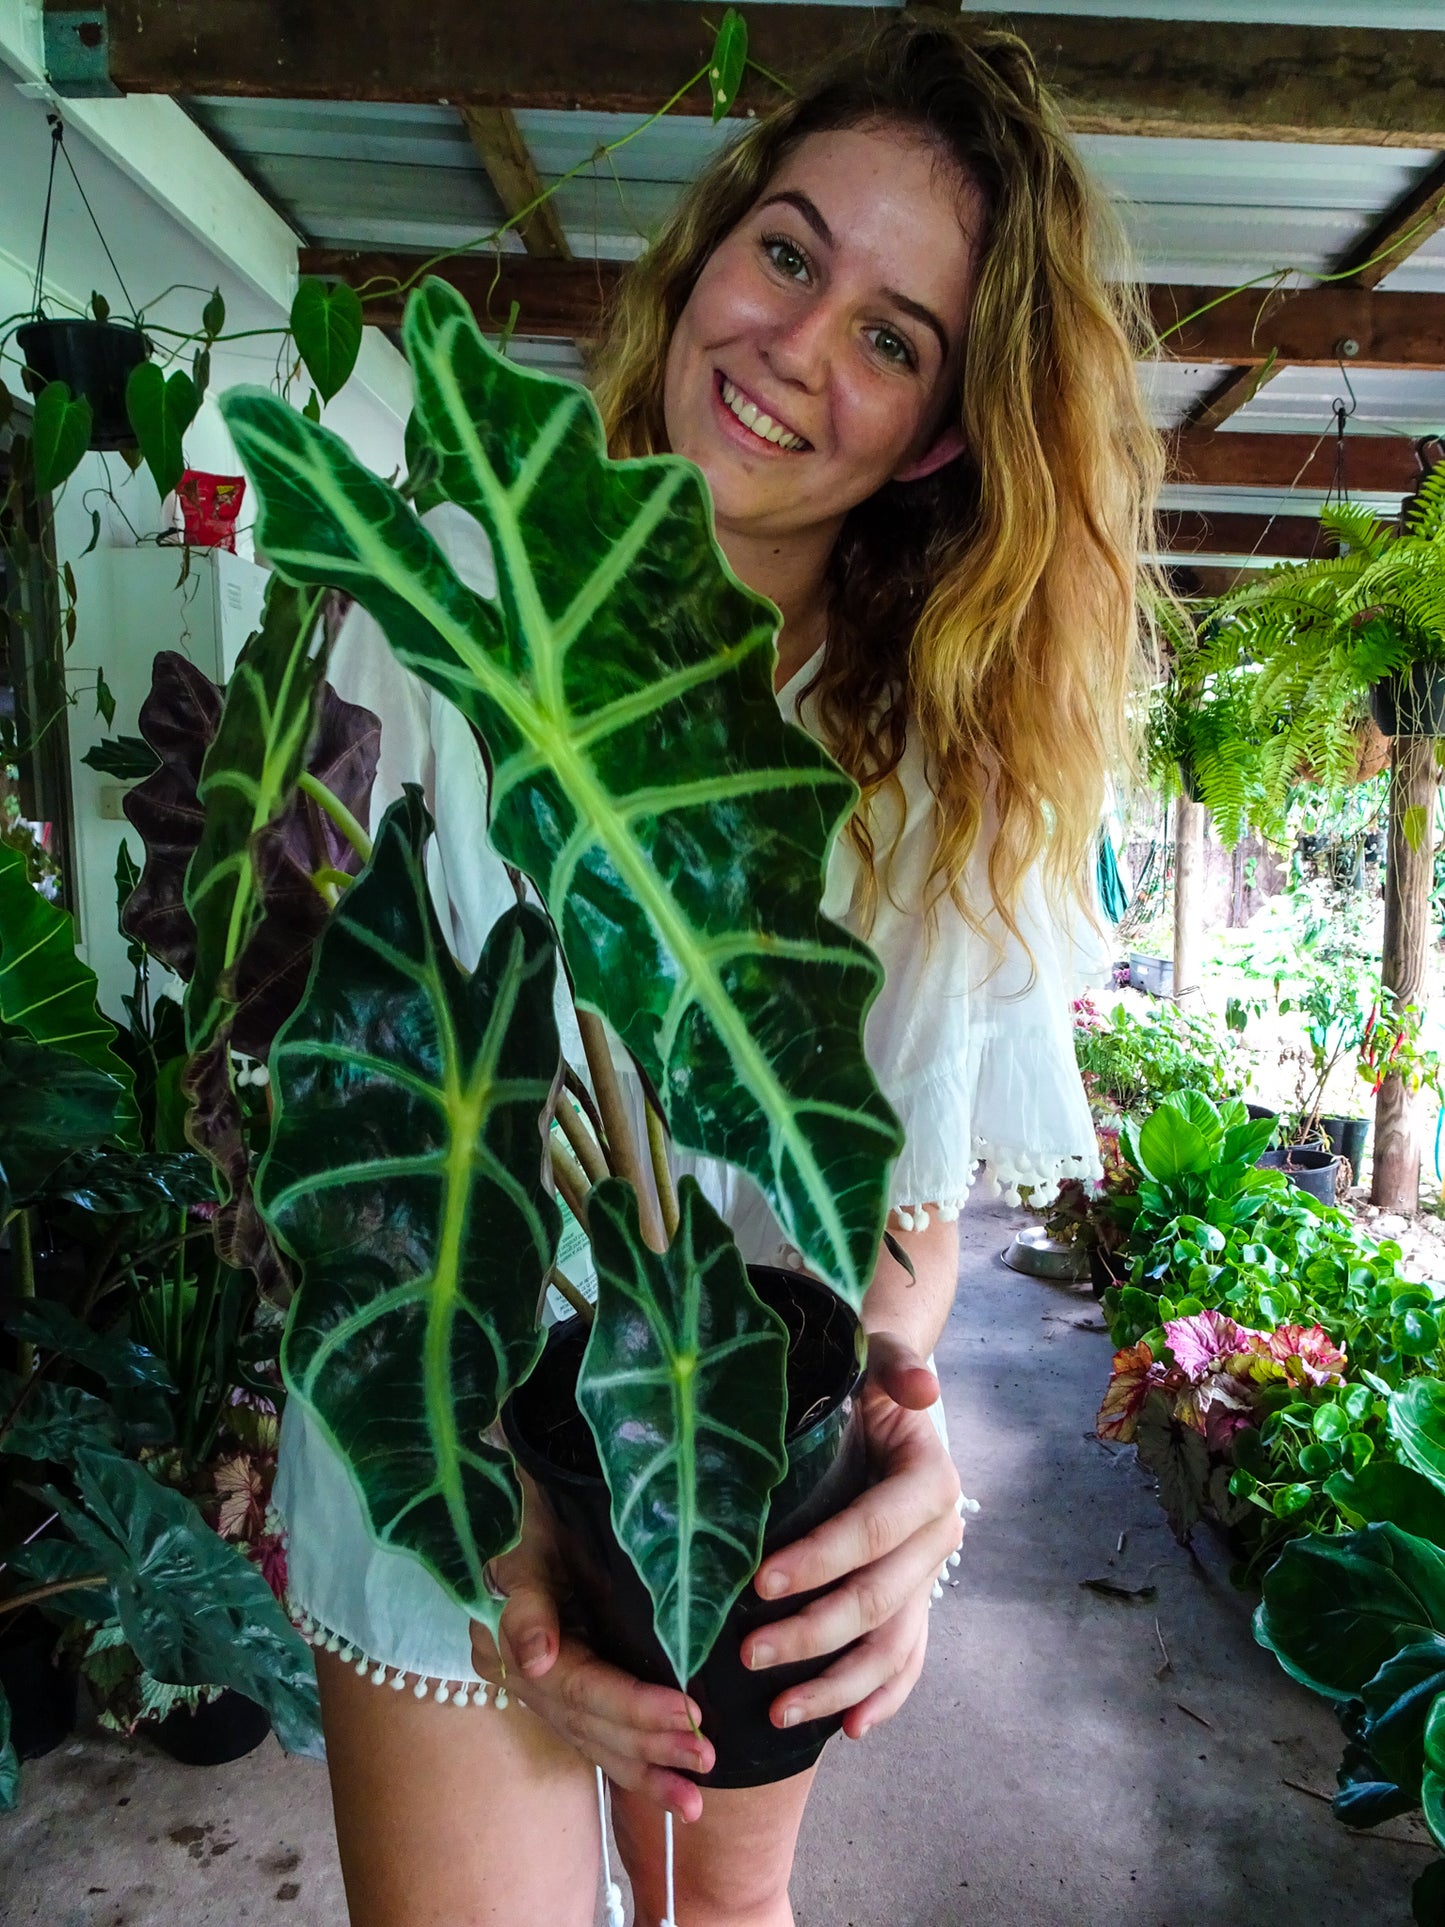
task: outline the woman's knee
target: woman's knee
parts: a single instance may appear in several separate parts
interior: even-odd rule
[[[677,1917],[691,1927],[790,1927],[793,1920],[788,1894],[797,1837],[812,1773],[770,1788],[705,1791],[703,1815],[696,1824],[674,1826],[674,1885]],[[614,1794],[613,1817],[619,1848],[633,1885],[639,1927],[654,1927],[665,1918],[665,1816],[654,1806],[633,1796]]]

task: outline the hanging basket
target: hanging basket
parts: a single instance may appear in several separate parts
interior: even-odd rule
[[[16,336],[28,368],[44,382],[64,380],[73,395],[85,397],[92,409],[92,425],[89,448],[109,452],[134,444],[135,438],[124,404],[129,374],[149,355],[149,344],[140,329],[127,324],[79,318],[38,319],[18,329]]]
[[[1416,662],[1406,671],[1382,680],[1371,687],[1370,702],[1374,718],[1384,737],[1445,737],[1445,667],[1432,663]]]

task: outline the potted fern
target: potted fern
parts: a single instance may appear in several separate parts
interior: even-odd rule
[[[612,1534],[641,1606],[590,1630],[625,1663],[695,1689],[716,1647],[724,1666],[706,1706],[729,1700],[727,1622],[784,1511],[800,1531],[853,1496],[862,1473],[847,1420],[862,1349],[856,1315],[876,1263],[899,1128],[864,1059],[861,1022],[880,981],[876,959],[820,910],[826,853],[857,792],[815,741],[780,718],[772,688],[776,611],[736,582],[715,544],[702,477],[674,457],[611,463],[585,391],[516,367],[489,348],[457,293],[431,280],[411,298],[403,331],[416,387],[413,481],[468,511],[488,533],[499,580],[494,602],[464,586],[401,492],[365,470],[340,439],[261,390],[232,390],[221,405],[260,504],[258,541],[279,576],[265,643],[237,670],[200,778],[204,827],[184,884],[197,935],[187,1001],[194,1136],[225,1141],[238,970],[261,889],[266,829],[300,785],[338,823],[350,816],[305,765],[321,663],[312,639],[323,593],[343,589],[376,616],[401,661],[460,708],[483,740],[490,777],[490,839],[518,886],[470,975],[449,954],[424,879],[430,820],[414,791],[386,813],[372,846],[352,817],[348,832],[368,861],[357,880],[327,876],[336,900],[299,1006],[266,1053],[275,1116],[263,1163],[226,1162],[237,1234],[296,1286],[282,1359],[287,1387],[347,1463],[375,1536],[421,1560],[469,1613],[496,1629],[501,1610],[485,1568],[520,1535],[522,1490],[498,1420],[518,1449],[554,1460],[553,1497],[577,1477],[603,1490]],[[732,1164],[758,1187],[817,1284],[750,1276],[729,1230],[692,1177],[675,1182],[670,1148]],[[560,1194],[589,1234],[599,1282],[595,1309],[547,1344],[538,1309],[557,1268]],[[772,1730],[779,1753],[761,1758],[757,1734],[718,1748],[717,1784],[791,1775],[819,1750],[828,1729]]]

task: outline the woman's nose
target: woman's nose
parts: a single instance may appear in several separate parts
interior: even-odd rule
[[[780,380],[797,386],[810,393],[818,392],[824,385],[837,346],[838,320],[822,301],[807,304],[779,321],[769,332],[762,346],[765,359]]]

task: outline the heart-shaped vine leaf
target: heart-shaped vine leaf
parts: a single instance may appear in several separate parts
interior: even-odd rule
[[[658,1093],[675,1141],[749,1171],[814,1269],[857,1306],[872,1277],[900,1132],[862,1053],[862,1020],[882,975],[868,947],[820,914],[825,857],[857,790],[817,744],[779,716],[773,691],[775,611],[733,578],[713,540],[706,488],[695,468],[674,458],[608,463],[596,410],[584,391],[496,357],[454,290],[430,280],[409,304],[406,331],[424,437],[439,456],[444,493],[486,526],[499,574],[497,604],[468,591],[400,496],[358,464],[342,441],[255,388],[230,392],[223,412],[262,501],[258,539],[283,576],[345,588],[377,618],[402,661],[452,700],[482,733],[492,766],[492,843],[535,883],[559,933],[579,1002],[606,1015]]]
[[[199,409],[200,397],[191,376],[178,369],[167,378],[157,363],[147,360],[137,364],[128,378],[125,396],[126,412],[142,455],[162,499],[176,487],[184,468],[183,437]]]
[[[112,1048],[117,1030],[97,1008],[97,975],[76,955],[73,917],[49,902],[31,885],[21,851],[0,843],[0,1022],[24,1032],[36,1043],[75,1056],[120,1086],[115,1129],[120,1138],[134,1144],[138,1129],[132,1073]]]
[[[257,1568],[235,1546],[220,1538],[186,1496],[163,1485],[142,1464],[93,1446],[76,1451],[73,1466],[82,1506],[52,1489],[45,1494],[70,1533],[107,1577],[127,1639],[143,1665],[156,1679],[173,1684],[229,1686],[266,1708],[283,1746],[292,1751],[315,1752],[321,1734],[312,1657]]]
[[[92,425],[91,403],[84,396],[73,396],[65,381],[50,381],[41,391],[35,402],[32,424],[33,481],[37,492],[46,493],[60,486],[76,468],[88,449]]]
[[[345,384],[355,367],[362,341],[363,313],[359,297],[349,285],[307,277],[300,280],[291,310],[290,325],[297,351],[323,403],[328,402]]]
[[[554,1011],[555,945],[545,917],[523,905],[499,919],[470,978],[452,960],[432,905],[423,863],[430,821],[414,788],[384,818],[369,867],[344,896],[320,943],[306,999],[275,1041],[271,1062],[276,1107],[272,1139],[256,1183],[265,1219],[302,1271],[281,1360],[286,1382],[346,1458],[379,1541],[418,1554],[467,1611],[494,1624],[499,1606],[484,1582],[484,1563],[516,1541],[521,1496],[510,1458],[485,1440],[503,1401],[539,1356],[538,1302],[560,1233],[560,1214],[547,1186],[544,1119],[561,1065]]]
[[[620,1179],[606,1179],[589,1193],[588,1218],[598,1276],[597,1311],[578,1382],[578,1401],[594,1436],[611,1497],[612,1526],[653,1600],[655,1629],[680,1685],[686,1686],[710,1654],[729,1610],[759,1563],[771,1491],[785,1471],[784,1434],[788,1340],[785,1324],[755,1295],[732,1233],[688,1175],[679,1184],[679,1226],[666,1253],[654,1253],[641,1238],[635,1193]]]

